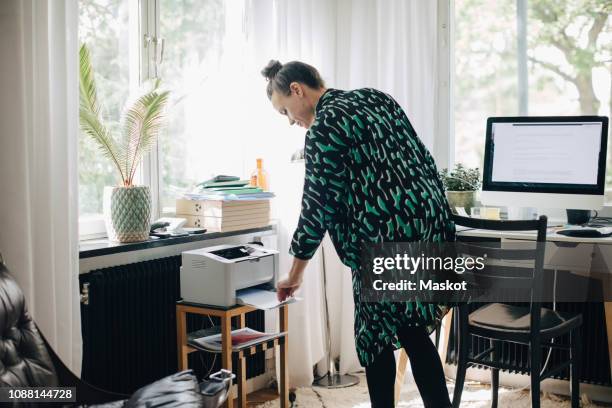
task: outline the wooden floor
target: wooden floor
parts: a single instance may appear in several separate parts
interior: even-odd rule
[[[248,407],[253,407],[279,398],[277,391],[271,388],[263,388],[265,389],[258,390],[247,395],[247,403]],[[234,401],[235,404],[237,404],[237,398]],[[233,406],[239,406],[235,405]]]

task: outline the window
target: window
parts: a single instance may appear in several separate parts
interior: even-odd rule
[[[123,105],[128,97],[130,86],[129,2],[121,0],[80,0],[79,5],[79,42],[87,44],[91,55],[98,91],[98,97],[104,109],[103,114],[108,123],[114,123],[113,132],[119,132],[118,123]],[[81,229],[81,235],[91,235],[104,231],[101,221],[102,205],[103,186],[118,184],[116,170],[110,161],[100,153],[95,143],[86,134],[79,134],[79,209]]]
[[[240,48],[243,43],[243,2],[219,0],[79,0],[79,41],[88,44],[98,89],[98,97],[104,109],[103,114],[106,123],[113,124],[112,130],[116,136],[121,133],[120,120],[124,104],[129,98],[131,90],[136,90],[146,79],[159,77],[163,87],[171,91],[171,102],[167,110],[167,125],[158,138],[158,146],[143,162],[138,179],[151,187],[153,218],[164,212],[172,212],[177,195],[212,174],[244,174],[242,132],[231,130],[236,121],[235,110],[240,110],[232,102],[232,84],[228,84],[228,79],[240,78]],[[99,153],[97,146],[85,135],[81,135],[79,141],[79,176],[80,234],[82,239],[103,235],[105,231],[102,220],[103,191],[105,186],[118,184],[115,168],[108,159]],[[236,153],[230,161],[220,151]],[[231,34],[227,28],[228,23],[231,27]]]
[[[222,0],[160,0],[159,31],[165,42],[164,60],[161,66],[161,77],[164,83],[172,92],[174,102],[168,112],[168,124],[159,139],[159,199],[162,212],[172,212],[177,194],[201,181],[214,172],[218,174],[241,174],[243,163],[225,158],[218,153],[232,148],[232,135],[225,134],[223,123],[224,113],[233,108],[219,101],[218,95],[232,91],[222,89],[227,86],[224,76],[223,57],[227,50],[224,44],[226,37],[226,7],[230,7],[230,3]]]
[[[488,116],[537,115],[583,115],[594,114],[612,116],[611,86],[612,70],[612,20],[609,0],[569,0],[560,2],[549,0],[509,0],[493,2],[485,0],[455,0],[454,5],[454,118],[455,162],[460,162],[472,167],[482,167],[486,122]],[[608,177],[608,187],[612,189],[612,177]],[[609,162],[608,173],[612,176],[612,167]],[[612,147],[607,158],[612,159]]]
[[[129,12],[126,1],[118,0],[82,0],[79,4],[79,42],[87,44],[90,51],[98,89],[98,97],[105,109],[104,116],[114,122],[118,122],[123,104],[128,97],[129,85],[129,65],[128,26]],[[100,155],[94,142],[82,133],[79,139],[79,208],[81,216],[100,214],[102,210],[102,194],[104,186],[117,183],[115,170],[110,161]]]

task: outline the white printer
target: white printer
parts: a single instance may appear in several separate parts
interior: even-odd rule
[[[236,304],[236,291],[260,285],[269,284],[270,288],[275,288],[278,280],[278,251],[268,249],[256,244],[239,244],[235,245],[221,245],[183,252],[180,276],[181,297],[184,301],[217,306],[229,307]]]

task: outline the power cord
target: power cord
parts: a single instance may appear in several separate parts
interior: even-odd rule
[[[553,287],[553,311],[556,311],[556,297],[557,275],[557,271],[555,268],[554,272]],[[540,373],[540,377],[543,374],[548,364],[550,357],[552,353],[552,347],[549,347],[548,354],[545,362]],[[555,337],[551,338],[551,344],[555,344],[554,343]]]
[[[604,227],[611,226],[612,224],[612,217],[600,217],[596,216],[592,218],[591,219],[586,225],[586,226],[593,227]]]
[[[213,361],[212,362],[208,371],[204,377],[202,379],[204,380],[209,377],[215,365],[218,353],[214,353]],[[206,367],[206,365],[203,358],[202,352],[198,353],[202,367]],[[214,327],[214,322],[213,322],[211,317],[207,316],[210,323],[211,327]],[[204,328],[204,323],[202,323],[201,328],[202,331]]]

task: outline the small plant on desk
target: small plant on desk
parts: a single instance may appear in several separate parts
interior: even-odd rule
[[[456,207],[463,207],[469,215],[470,210],[474,205],[476,192],[480,187],[480,172],[478,168],[469,168],[458,162],[452,171],[446,168],[441,171],[439,175],[442,181],[451,208],[454,212]]]

